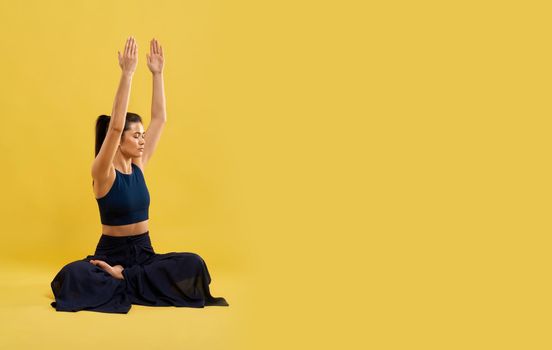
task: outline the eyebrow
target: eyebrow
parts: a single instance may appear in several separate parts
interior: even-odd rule
[[[133,133],[135,134],[139,134],[141,133],[137,131],[135,132]],[[145,134],[147,132],[144,131],[143,133]]]

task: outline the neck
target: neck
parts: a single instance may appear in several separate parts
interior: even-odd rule
[[[114,164],[115,168],[122,172],[127,173],[131,173],[132,171],[132,158],[128,157],[127,157],[120,152],[119,148],[116,153],[113,162],[113,166]]]

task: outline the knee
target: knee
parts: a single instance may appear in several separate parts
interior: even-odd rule
[[[64,266],[61,271],[64,273],[78,276],[83,274],[83,272],[91,270],[95,266],[86,260],[78,260],[69,263]]]
[[[194,253],[189,253],[192,258],[200,264],[203,264],[204,262],[203,258],[198,254]]]
[[[177,260],[186,265],[187,266],[201,266],[205,263],[204,262],[201,256],[198,254],[191,252],[179,252],[181,253],[176,253]]]

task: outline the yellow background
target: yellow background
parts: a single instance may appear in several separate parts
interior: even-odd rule
[[[551,7],[544,2],[515,1],[235,1],[33,1],[0,3],[1,131],[1,306],[0,348],[96,349],[102,347],[205,349],[550,349],[550,185]],[[201,254],[211,270],[213,295],[227,297],[230,308],[148,308],[134,305],[128,315],[54,312],[49,282],[63,265],[92,253],[102,231],[92,190],[90,168],[94,153],[94,121],[99,114],[110,114],[119,76],[117,54],[130,34],[137,38],[139,57],[128,110],[140,114],[149,124],[152,84],[145,57],[152,36],[160,41],[166,57],[164,70],[168,121],[159,146],[145,173],[151,196],[150,233],[156,252],[189,251]]]

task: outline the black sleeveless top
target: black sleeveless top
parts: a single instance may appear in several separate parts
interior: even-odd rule
[[[99,208],[101,220],[101,224],[112,225],[124,225],[139,222],[148,219],[149,213],[150,198],[143,173],[139,167],[133,163],[131,163],[133,170],[131,174],[122,173],[115,168],[116,175],[114,183],[107,194],[100,198],[96,198]]]

